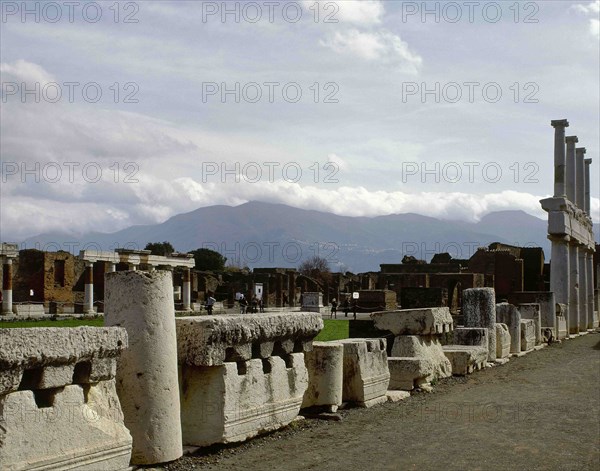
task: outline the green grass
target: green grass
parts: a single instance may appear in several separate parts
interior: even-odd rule
[[[315,339],[317,341],[327,341],[345,339],[349,337],[349,320],[324,320],[324,328],[318,335]]]
[[[102,318],[95,318],[91,319],[78,319],[56,320],[26,321],[14,321],[0,322],[0,328],[16,328],[39,327],[67,327],[90,326],[102,327],[104,323]]]

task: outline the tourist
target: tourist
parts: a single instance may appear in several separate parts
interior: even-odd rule
[[[212,296],[210,292],[208,293],[208,297],[206,300],[206,310],[208,315],[212,315],[213,313],[213,307],[216,301],[217,300],[213,297]]]
[[[245,314],[246,313],[246,309],[248,305],[248,303],[244,295],[241,295],[240,299],[238,300],[240,308],[240,312],[241,314]]]
[[[344,301],[343,304],[343,310],[346,318],[347,316],[348,318],[348,314],[350,309],[350,304],[347,297]]]
[[[335,297],[332,301],[331,304],[331,309],[330,318],[337,318],[337,306],[338,304]]]
[[[260,313],[264,313],[265,312],[264,307],[264,301],[262,297],[259,300],[258,304],[259,306],[259,311]]]
[[[355,299],[353,299],[352,306],[354,320],[356,320],[357,309],[358,305],[357,304],[357,300]]]

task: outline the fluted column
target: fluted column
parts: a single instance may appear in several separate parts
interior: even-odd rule
[[[183,273],[182,299],[183,303],[183,310],[190,310],[191,306],[191,287],[190,268],[184,268]]]
[[[577,136],[567,136],[566,139],[566,194],[568,199],[574,204],[576,204],[577,196],[577,185],[576,154],[576,144],[578,140]]]
[[[587,214],[591,216],[591,202],[590,179],[590,166],[592,162],[592,159],[584,159],[585,168],[584,173],[585,190],[584,205],[584,210]]]
[[[584,156],[586,152],[586,148],[582,147],[583,148],[576,148],[576,204],[581,210],[585,210],[585,196],[586,192],[585,179],[585,160]]]
[[[588,288],[587,279],[587,247],[580,246],[578,255],[579,265],[578,271],[579,273],[579,288],[578,292],[579,296],[578,302],[579,312],[579,329],[581,333],[587,331],[588,319],[588,301],[587,286]]]
[[[551,237],[552,247],[551,245],[550,284],[550,289],[555,295],[555,302],[569,306],[570,282],[570,276],[569,237]],[[566,316],[567,328],[570,323],[569,316]]]
[[[557,197],[566,196],[565,178],[566,174],[566,170],[565,166],[566,162],[565,143],[565,128],[569,126],[568,120],[563,119],[561,120],[552,120],[551,124],[555,129],[554,160],[555,169],[554,192],[554,196]]]
[[[569,334],[576,335],[580,332],[579,315],[579,252],[580,248],[574,243],[572,243],[569,248],[569,287],[570,287],[568,303],[569,313]]]

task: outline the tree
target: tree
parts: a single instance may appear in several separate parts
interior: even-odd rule
[[[301,273],[319,282],[321,285],[326,282],[330,281],[330,271],[328,261],[324,258],[315,255],[305,260],[299,265],[298,270]]]
[[[200,248],[190,252],[194,255],[195,264],[195,268],[199,270],[216,271],[223,271],[227,260],[227,258],[222,256],[221,254],[215,251],[205,248]]]
[[[145,250],[150,250],[152,255],[167,256],[171,256],[175,250],[171,243],[167,241],[161,242],[155,242],[146,244]]]

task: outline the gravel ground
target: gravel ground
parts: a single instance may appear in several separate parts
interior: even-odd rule
[[[503,470],[600,470],[600,334],[594,333],[557,344],[519,358],[513,358],[505,365],[486,369],[464,378],[455,377],[439,382],[432,393],[419,393],[399,403],[389,403],[369,409],[353,409],[341,411],[342,421],[307,420],[296,422],[282,430],[234,446],[215,446],[156,469],[172,471],[189,470],[286,470],[441,470],[448,471]]]

